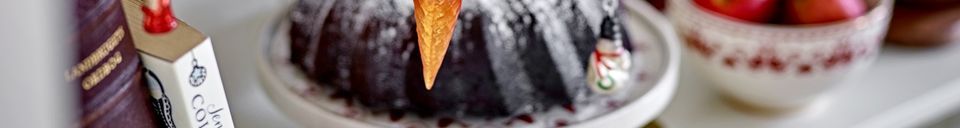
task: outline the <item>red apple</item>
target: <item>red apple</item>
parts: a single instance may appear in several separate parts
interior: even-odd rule
[[[665,10],[666,4],[666,0],[648,0],[646,1],[650,3],[649,4],[656,8],[658,11],[663,12]]]
[[[793,24],[809,24],[830,22],[853,18],[864,14],[867,8],[863,0],[792,0],[786,3],[787,22]]]
[[[771,15],[775,12],[775,7],[778,0],[694,0],[695,3],[704,8],[727,16],[743,20],[761,23],[766,23],[771,19]]]

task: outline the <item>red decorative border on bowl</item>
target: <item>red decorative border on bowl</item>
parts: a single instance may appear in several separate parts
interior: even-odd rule
[[[705,42],[701,39],[698,33],[694,32],[681,35],[685,41],[685,47],[707,60],[711,60],[710,63],[720,63],[726,68],[733,70],[745,69],[758,72],[761,71],[767,71],[776,74],[786,74],[788,70],[792,70],[799,75],[805,75],[820,72],[828,72],[837,69],[842,69],[847,67],[853,62],[871,56],[871,53],[875,53],[876,48],[866,45],[871,43],[853,43],[847,38],[838,41],[832,49],[828,50],[823,50],[816,53],[801,53],[794,51],[778,50],[769,46],[763,46],[755,48],[730,48],[735,52],[717,53],[723,47]],[[813,59],[799,59],[803,56],[812,56]],[[757,51],[753,54],[746,54],[745,50]]]

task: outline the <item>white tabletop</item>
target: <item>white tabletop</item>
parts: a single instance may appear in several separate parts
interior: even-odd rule
[[[795,127],[814,126],[836,127],[853,126],[909,126],[927,123],[953,111],[960,103],[960,93],[960,82],[951,82],[960,77],[960,44],[938,49],[914,49],[891,47],[885,47],[878,61],[863,77],[836,88],[825,97],[822,103],[809,110],[786,115],[774,116],[753,115],[734,110],[717,99],[714,92],[690,70],[682,70],[678,95],[661,118],[665,127],[762,127],[785,126]],[[236,126],[241,127],[298,127],[279,112],[272,104],[266,96],[257,77],[255,59],[264,25],[283,13],[285,8],[295,0],[174,0],[173,4],[176,16],[213,38],[213,42]]]
[[[828,92],[820,100],[801,110],[783,114],[765,114],[742,110],[721,100],[720,96],[712,88],[709,82],[701,80],[696,71],[691,70],[691,65],[682,65],[678,94],[661,117],[664,126],[670,127],[830,127],[915,127],[935,123],[948,114],[953,114],[960,106],[960,58],[960,42],[953,45],[935,49],[919,49],[888,46],[884,47],[879,58],[871,68],[858,78],[852,79]]]

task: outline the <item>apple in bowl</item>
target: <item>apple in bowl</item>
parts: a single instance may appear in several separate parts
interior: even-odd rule
[[[863,0],[786,0],[786,12],[787,22],[790,24],[812,24],[833,22],[852,18],[863,15],[866,11],[866,6]]]
[[[706,9],[723,15],[742,20],[754,22],[760,22],[760,23],[769,21],[774,13],[775,8],[777,0],[694,0],[695,3],[701,7]]]
[[[724,16],[746,21],[758,23],[766,23],[777,24],[781,22],[788,24],[812,24],[833,22],[852,18],[863,15],[866,11],[866,5],[863,0],[694,0],[697,6],[704,9]]]

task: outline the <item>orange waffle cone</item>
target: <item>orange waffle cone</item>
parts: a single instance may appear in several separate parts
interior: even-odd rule
[[[420,54],[422,59],[424,80],[426,89],[428,90],[432,89],[437,74],[440,68],[448,46],[451,39],[456,22],[461,6],[461,0],[414,0],[416,24],[416,28],[419,42]]]

